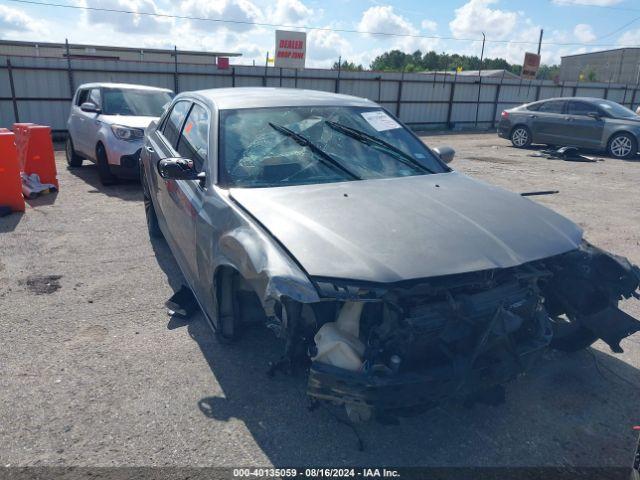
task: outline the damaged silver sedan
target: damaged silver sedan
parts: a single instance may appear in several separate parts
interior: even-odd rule
[[[619,341],[640,329],[640,323],[616,307],[620,299],[638,295],[640,268],[584,242],[581,229],[569,220],[520,195],[475,180],[449,169],[452,149],[429,149],[407,128],[378,105],[365,99],[314,91],[237,87],[179,94],[161,119],[147,128],[141,160],[141,174],[150,235],[166,239],[204,315],[222,341],[234,341],[249,324],[263,322],[283,342],[283,356],[271,363],[271,371],[308,371],[308,394],[315,400],[344,404],[351,420],[364,420],[386,412],[413,413],[448,398],[468,399],[490,391],[527,370],[546,349],[579,350],[602,338],[614,352],[621,352]]]

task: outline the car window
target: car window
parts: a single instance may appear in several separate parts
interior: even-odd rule
[[[552,113],[562,113],[565,101],[550,101],[542,103],[538,109],[539,112]]]
[[[88,97],[88,101],[93,103],[100,108],[101,104],[101,100],[100,89],[96,88],[92,89],[91,89]]]
[[[637,120],[638,116],[635,112],[615,102],[607,100],[599,100],[598,103],[599,106],[606,115],[614,118],[631,119]]]
[[[87,89],[81,89],[83,90],[79,90],[76,101],[76,105],[80,106],[87,101],[89,90]]]
[[[163,107],[172,100],[172,93],[167,91],[145,90],[108,88],[103,90],[103,110],[105,114],[112,115],[143,116],[159,117],[163,112]]]
[[[194,104],[188,116],[181,133],[177,150],[181,157],[186,158],[193,161],[194,167],[197,171],[201,171],[203,164],[207,160],[209,129],[209,114],[204,108],[197,104]]]
[[[176,148],[180,132],[191,103],[187,101],[178,101],[173,107],[163,127],[163,135],[172,147]]]
[[[542,103],[536,103],[528,105],[525,108],[530,111],[538,111]]]
[[[570,101],[568,104],[568,114],[573,115],[583,115],[585,116],[591,113],[599,113],[598,107],[591,104],[587,102],[577,101]]]

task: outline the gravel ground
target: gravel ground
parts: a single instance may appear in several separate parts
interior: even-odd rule
[[[162,304],[182,282],[174,261],[164,243],[150,243],[146,231],[140,186],[134,183],[102,188],[93,165],[67,171],[63,152],[57,153],[61,193],[29,202],[26,213],[0,219],[0,451],[0,465],[118,466],[123,465],[226,466],[348,465],[441,466],[630,466],[635,439],[631,426],[639,422],[640,333],[621,342],[626,353],[614,356],[602,342],[578,354],[549,353],[533,372],[507,385],[507,403],[496,407],[478,406],[468,409],[454,402],[389,427],[374,423],[358,427],[366,448],[358,452],[353,430],[337,421],[330,410],[308,411],[303,378],[266,377],[267,362],[280,356],[279,346],[262,330],[250,331],[237,346],[218,345],[200,315],[187,324],[168,317]],[[535,199],[580,223],[591,242],[640,263],[640,163],[609,159],[595,163],[574,163],[530,157],[534,151],[518,151],[494,134],[426,136],[432,146],[449,144],[458,151],[453,167],[472,176],[517,191],[558,189],[558,194]],[[640,318],[640,302],[626,302],[623,309]]]

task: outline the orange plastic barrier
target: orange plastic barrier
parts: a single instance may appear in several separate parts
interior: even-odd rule
[[[28,174],[37,173],[42,183],[49,183],[54,185],[59,189],[57,174],[50,126],[32,125],[27,127],[27,141],[23,171]]]
[[[13,132],[15,135],[15,141],[19,164],[20,166],[20,171],[24,171],[24,166],[26,158],[26,154],[28,130],[29,127],[35,125],[32,123],[14,123],[12,127]]]
[[[15,142],[15,134],[3,128],[0,132],[0,205],[4,205],[8,206],[14,211],[25,211],[25,204],[22,192],[22,186]]]

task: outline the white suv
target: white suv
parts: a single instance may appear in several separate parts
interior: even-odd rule
[[[105,83],[93,83],[80,86],[74,95],[67,124],[68,132],[66,147],[67,162],[70,167],[81,167],[84,158],[96,163],[101,182],[105,185],[114,183],[118,177],[127,178],[137,178],[139,174],[139,157],[143,142],[144,130],[150,122],[157,119],[175,95],[171,90],[140,85]]]

